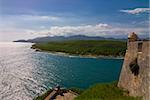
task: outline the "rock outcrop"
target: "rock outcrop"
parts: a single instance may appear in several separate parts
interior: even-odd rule
[[[129,91],[129,95],[134,96],[142,96],[143,100],[150,100],[150,42],[149,40],[145,41],[138,41],[138,38],[136,34],[135,33],[131,33],[133,34],[129,35],[127,44],[127,48],[125,56],[124,61],[121,72],[118,84],[118,87],[120,87]]]

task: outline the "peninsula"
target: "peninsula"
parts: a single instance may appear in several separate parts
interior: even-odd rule
[[[40,43],[36,43],[30,48],[36,49],[38,51],[44,51],[56,53],[59,52],[65,53],[71,55],[75,55],[90,56],[94,56],[98,57],[99,56],[108,56],[119,57],[123,57],[125,53],[126,49],[126,42],[124,41],[107,40],[106,40],[76,40],[72,41],[64,41],[56,42]]]

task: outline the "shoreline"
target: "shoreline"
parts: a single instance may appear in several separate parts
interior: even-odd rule
[[[34,52],[46,52],[53,55],[56,55],[68,57],[74,57],[87,58],[98,58],[111,59],[124,59],[124,56],[120,56],[114,57],[116,56],[111,56],[97,55],[81,55],[73,54],[62,52],[48,51],[43,50],[36,48],[32,48],[32,47],[30,48],[36,51]]]

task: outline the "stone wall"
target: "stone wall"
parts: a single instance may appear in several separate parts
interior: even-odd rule
[[[142,52],[139,52],[138,47],[139,41],[134,41],[136,42],[128,42],[127,47],[128,47],[125,55],[124,61],[120,75],[119,82],[118,81],[118,86],[125,89],[129,91],[129,95],[134,96],[142,96],[143,98],[143,100],[150,100],[150,51],[150,41],[143,41],[142,44],[142,51],[140,50]],[[136,58],[137,62],[137,63],[139,67],[139,71],[138,75],[133,74],[130,67],[131,64]]]

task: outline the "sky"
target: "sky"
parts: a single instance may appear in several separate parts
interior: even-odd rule
[[[128,34],[134,31],[141,37],[148,37],[149,33],[149,17],[150,11],[149,4],[149,0],[0,0],[0,41],[11,41],[21,39],[29,39],[37,37],[48,36],[65,36],[78,35],[97,36],[117,38],[126,38]]]

